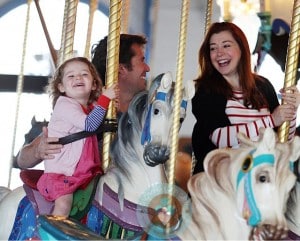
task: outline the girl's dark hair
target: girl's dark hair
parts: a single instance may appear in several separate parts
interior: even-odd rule
[[[50,79],[48,84],[46,87],[46,91],[52,99],[52,107],[54,108],[55,105],[59,96],[64,96],[65,94],[66,93],[61,93],[58,88],[59,83],[62,83],[64,72],[66,65],[72,62],[76,61],[86,63],[90,71],[96,85],[96,86],[95,90],[92,90],[90,96],[88,103],[88,105],[91,104],[98,99],[102,92],[102,86],[103,88],[102,82],[99,76],[95,67],[87,58],[83,57],[75,57],[67,60],[60,65],[56,70],[53,77]]]
[[[228,30],[238,44],[241,52],[241,57],[237,69],[239,77],[240,85],[242,89],[245,106],[251,105],[254,109],[259,109],[267,105],[267,101],[257,88],[256,81],[260,81],[261,77],[253,73],[251,67],[251,55],[249,45],[246,36],[240,28],[234,24],[229,22],[216,22],[211,25],[200,48],[198,55],[198,59],[200,67],[200,74],[198,78],[194,80],[196,85],[196,89],[203,86],[209,92],[223,95],[228,99],[234,96],[231,86],[225,79],[213,66],[210,57],[210,40],[213,34],[219,33]]]

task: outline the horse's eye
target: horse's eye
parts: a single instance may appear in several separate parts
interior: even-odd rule
[[[243,172],[247,172],[251,170],[253,161],[251,156],[247,156],[244,161],[242,165],[242,170]]]
[[[263,183],[270,182],[270,178],[268,172],[262,172],[258,174],[256,179],[257,179],[258,182]]]
[[[159,109],[154,109],[154,113],[156,116],[159,112]]]
[[[266,176],[260,176],[259,179],[260,182],[266,182],[267,179]]]
[[[180,118],[180,124],[182,124],[184,120],[184,118]]]

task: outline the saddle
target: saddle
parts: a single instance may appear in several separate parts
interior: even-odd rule
[[[37,187],[37,182],[44,171],[42,170],[22,170],[20,173],[20,177],[24,184],[24,189],[29,199],[35,208],[37,214],[50,214],[52,210],[53,206],[53,202],[50,202],[44,199],[42,195],[38,192]],[[72,218],[79,220],[83,219],[86,214],[89,210],[92,204],[96,190],[97,185],[100,177],[100,173],[92,179],[88,185],[81,189],[76,190],[73,195],[73,201],[70,216]]]

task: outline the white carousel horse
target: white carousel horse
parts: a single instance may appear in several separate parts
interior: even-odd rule
[[[86,225],[92,230],[98,234],[112,237],[110,232],[116,232],[112,228],[104,231],[104,225],[113,226],[117,226],[122,231],[122,237],[126,238],[132,236],[137,232],[143,230],[136,219],[137,205],[141,194],[149,187],[158,183],[166,183],[167,181],[163,164],[168,160],[169,154],[169,143],[172,124],[174,88],[174,83],[170,73],[160,75],[153,80],[148,91],[137,94],[131,102],[128,112],[123,114],[118,123],[118,131],[114,142],[112,143],[110,153],[111,161],[109,169],[100,179],[97,188],[93,205],[86,218]],[[24,240],[32,237],[38,235],[36,228],[36,221],[35,217],[38,213],[34,210],[30,202],[20,204],[26,197],[24,189],[19,187],[4,198],[0,203],[0,239],[3,240],[10,238],[20,239]],[[181,104],[180,117],[180,121],[184,121],[187,101],[194,95],[193,88],[188,89],[184,89],[183,99]],[[20,212],[20,206],[25,207]],[[21,221],[26,217],[26,222]],[[31,212],[31,217],[27,214]],[[29,224],[25,224],[28,220]]]
[[[277,142],[276,137],[272,129],[266,129],[258,142],[253,142],[244,136],[240,135],[241,148],[237,149],[218,149],[209,153],[205,159],[204,163],[206,172],[197,174],[191,178],[188,184],[188,188],[191,196],[192,206],[184,210],[182,216],[183,221],[180,229],[176,231],[176,235],[183,240],[249,240],[253,234],[253,228],[256,227],[270,226],[277,227],[275,237],[263,238],[275,240],[286,237],[287,233],[287,223],[284,215],[286,210],[286,205],[290,191],[294,186],[296,178],[291,169],[291,163],[299,158],[300,154],[300,138],[296,136],[292,143],[281,143]]]

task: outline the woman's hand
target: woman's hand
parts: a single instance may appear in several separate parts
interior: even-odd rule
[[[297,109],[300,103],[300,94],[298,88],[296,86],[292,86],[284,89],[281,89],[280,92],[282,96],[283,103],[291,104],[292,105]]]
[[[297,109],[296,109],[294,105],[290,104],[283,104],[281,105],[280,105],[275,109],[271,115],[273,119],[275,126],[276,127],[281,125],[286,121],[292,121],[295,117]]]

